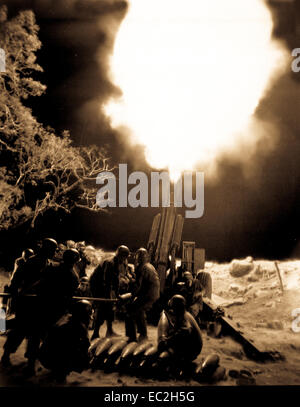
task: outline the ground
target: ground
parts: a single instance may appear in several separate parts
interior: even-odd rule
[[[295,332],[300,325],[296,321],[296,315],[292,316],[292,311],[300,307],[300,260],[295,260],[278,262],[283,284],[283,293],[280,287],[279,279],[273,262],[262,260],[253,260],[253,271],[241,277],[233,277],[230,272],[232,265],[228,264],[206,263],[206,270],[211,273],[213,280],[213,300],[224,307],[226,314],[231,316],[233,320],[239,323],[240,330],[253,339],[255,343],[266,350],[275,350],[281,353],[282,359],[275,362],[258,362],[247,358],[241,345],[227,335],[215,338],[203,331],[203,350],[197,360],[201,362],[206,356],[212,353],[217,353],[220,358],[220,364],[225,367],[227,371],[245,369],[251,372],[255,379],[257,385],[300,385],[300,332]],[[139,378],[113,373],[105,374],[102,370],[96,371],[87,370],[80,374],[74,372],[68,376],[66,386],[111,386],[200,385],[197,381],[171,381],[163,382],[151,379],[143,380]],[[16,354],[12,356],[13,367],[7,370],[0,368],[0,386],[56,386],[47,370],[38,365],[38,371],[36,377],[29,379],[25,379],[22,370],[25,364],[24,353],[25,344],[22,345]],[[227,374],[227,379],[217,383],[221,386],[234,386],[238,382]],[[115,324],[115,329],[119,334],[124,335],[124,323],[118,320]],[[156,327],[149,326],[149,333],[150,339],[154,344],[156,340]],[[7,274],[3,270],[0,274],[0,292],[7,278]],[[5,335],[0,335],[0,346],[1,350],[5,339]],[[103,328],[99,334],[104,335]]]

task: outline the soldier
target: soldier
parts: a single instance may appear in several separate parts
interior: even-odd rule
[[[39,359],[44,367],[52,371],[56,380],[60,382],[64,382],[68,374],[72,371],[81,372],[89,366],[89,355],[88,351],[90,344],[88,332],[88,328],[92,309],[91,305],[87,300],[76,301],[72,308],[72,313],[64,315],[54,326],[50,328],[49,332],[44,341],[39,352]]]
[[[79,252],[75,249],[67,249],[63,254],[62,263],[45,268],[41,274],[40,281],[38,285],[37,290],[39,297],[39,305],[42,318],[40,322],[40,325],[42,329],[42,334],[63,315],[68,311],[71,305],[72,298],[79,286],[79,280],[77,274],[74,270],[74,266],[79,259]]]
[[[32,256],[34,255],[34,251],[30,248],[26,248],[22,253],[21,257],[20,257],[15,260],[14,267],[10,280],[10,283],[13,280],[15,272],[19,273],[21,268],[25,265],[26,261]],[[10,298],[8,300],[4,298],[3,301],[3,305],[6,309],[6,315],[7,317],[11,315],[15,312],[15,301]],[[11,293],[10,284],[9,285],[4,285],[4,292],[7,293]]]
[[[26,248],[22,253],[21,257],[20,257],[15,260],[14,269],[11,277],[12,279],[14,274],[18,268],[23,266],[30,257],[34,255],[34,251],[30,248]]]
[[[123,294],[126,293],[131,292],[135,282],[135,278],[134,267],[132,264],[128,264],[128,262],[126,259],[126,268],[120,272],[119,277],[119,294]]]
[[[76,269],[78,270],[78,275],[81,280],[82,277],[86,277],[86,270],[87,266],[91,264],[90,260],[88,258],[85,253],[85,243],[84,241],[82,242],[78,242],[76,246],[80,256],[80,258],[76,265]]]
[[[90,276],[90,289],[93,296],[102,298],[113,299],[119,297],[119,274],[124,272],[124,268],[126,268],[126,261],[130,253],[128,247],[122,245],[118,247],[115,256],[111,259],[105,260],[102,265],[98,265]],[[93,331],[92,339],[99,337],[99,329],[106,320],[107,328],[106,336],[114,336],[118,335],[113,331],[112,324],[114,317],[113,305],[110,303],[104,303],[96,306],[94,324],[94,333]]]
[[[203,308],[203,299],[202,301],[203,288],[199,280],[193,277],[191,273],[186,270],[183,274],[183,282],[178,282],[175,288],[175,294],[180,294],[185,298],[186,302],[186,307],[187,309],[197,321],[200,317],[199,315]]]
[[[16,316],[14,328],[8,332],[6,343],[4,345],[4,352],[1,361],[4,366],[10,365],[10,354],[15,352],[25,338],[27,338],[27,349],[25,355],[28,359],[27,371],[30,375],[34,373],[35,362],[39,345],[38,323],[39,317],[39,308],[37,305],[37,298],[25,296],[29,294],[36,294],[37,286],[40,280],[41,274],[44,269],[50,265],[50,260],[54,255],[57,248],[56,240],[47,238],[42,241],[42,246],[37,254],[29,258],[23,267],[17,269],[11,281],[10,288],[12,295],[17,297],[16,304]]]
[[[174,295],[170,300],[168,304],[168,309],[162,312],[158,326],[158,349],[160,352],[167,351],[172,355],[178,365],[194,360],[201,352],[203,343],[200,329],[194,318],[186,309],[186,302],[184,297],[180,295]]]
[[[147,340],[147,331],[146,312],[150,310],[153,304],[159,299],[160,291],[160,281],[157,272],[153,266],[148,260],[148,253],[146,249],[141,248],[136,252],[135,263],[136,282],[132,294],[133,301],[127,306],[127,314],[125,320],[126,336],[128,336],[130,341],[136,341],[136,325],[139,335],[139,341]]]
[[[91,294],[89,283],[89,278],[86,276],[85,276],[80,279],[79,284],[77,291],[77,295],[84,297],[89,297],[93,296]]]

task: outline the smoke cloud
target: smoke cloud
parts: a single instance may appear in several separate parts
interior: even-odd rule
[[[183,239],[196,241],[198,247],[205,247],[208,258],[223,260],[250,255],[261,257],[280,258],[298,254],[300,210],[300,164],[299,160],[300,146],[300,112],[299,87],[300,75],[288,69],[280,78],[273,82],[256,109],[256,118],[251,124],[249,130],[258,134],[250,149],[247,143],[241,142],[236,149],[220,156],[212,168],[206,169],[199,165],[198,170],[207,172],[205,183],[205,214],[198,220],[185,220]],[[11,16],[19,10],[31,8],[36,14],[43,46],[37,58],[45,71],[39,79],[48,86],[46,95],[30,102],[36,115],[41,122],[52,126],[58,130],[69,129],[76,143],[108,145],[108,153],[114,163],[127,162],[130,170],[151,170],[145,159],[144,146],[131,143],[125,130],[119,131],[113,130],[110,121],[100,108],[110,96],[119,94],[120,90],[112,83],[108,70],[114,39],[120,23],[126,14],[127,3],[123,1],[59,0],[10,0],[1,2],[7,4]],[[70,231],[69,237],[90,240],[98,246],[105,244],[110,247],[115,247],[122,241],[133,248],[146,244],[154,210],[137,209],[129,211],[116,209],[111,215],[76,214],[76,231]],[[285,42],[289,50],[300,46],[300,31],[295,16],[299,15],[299,2],[296,2],[296,11],[283,13],[272,8],[275,26],[273,36]]]

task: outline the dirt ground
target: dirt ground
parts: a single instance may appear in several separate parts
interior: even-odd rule
[[[253,272],[242,277],[233,277],[230,273],[230,264],[206,263],[206,269],[211,273],[213,280],[213,300],[224,307],[226,314],[231,316],[234,321],[239,323],[240,330],[248,335],[254,342],[265,350],[275,350],[280,352],[283,360],[262,363],[247,358],[241,345],[228,336],[222,336],[218,338],[208,336],[207,332],[203,330],[203,349],[197,361],[201,362],[206,356],[212,353],[217,353],[220,358],[220,364],[226,368],[227,372],[233,369],[238,370],[245,369],[251,372],[255,379],[257,385],[300,385],[300,332],[293,332],[300,324],[295,323],[296,316],[292,316],[292,311],[300,307],[300,260],[278,262],[283,282],[284,290],[283,294],[280,288],[278,276],[273,262],[262,260],[254,260],[255,266],[260,265],[259,273],[254,276]],[[100,370],[96,371],[87,370],[80,374],[74,372],[68,376],[65,386],[152,386],[156,385],[179,386],[184,385],[201,386],[197,381],[161,381],[132,377],[120,374],[116,372],[107,374]],[[24,357],[25,343],[11,358],[14,367],[7,369],[0,368],[0,386],[58,386],[52,380],[49,371],[38,365],[37,377],[25,379],[22,371],[26,361]],[[227,379],[217,383],[218,386],[235,386],[238,381],[227,374]],[[120,335],[124,335],[124,325],[122,321],[115,321],[115,329]],[[156,327],[149,326],[149,338],[151,342],[156,343]],[[0,274],[0,288],[1,292],[7,277],[3,270]],[[1,352],[6,335],[0,335],[0,344]],[[101,328],[100,335],[104,335],[104,328]],[[294,320],[294,330],[291,327]]]

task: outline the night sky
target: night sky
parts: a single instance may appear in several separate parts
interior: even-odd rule
[[[274,123],[278,142],[266,153],[264,141],[258,142],[255,156],[247,167],[232,157],[221,157],[218,163],[218,177],[212,181],[205,181],[205,214],[201,219],[186,219],[183,234],[183,240],[195,240],[198,247],[205,247],[208,258],[223,261],[250,255],[255,257],[280,258],[300,255],[300,132],[300,75],[290,71],[279,79],[261,102],[257,110],[257,117]],[[11,16],[23,9],[31,9],[36,13],[37,23],[40,27],[39,37],[43,45],[38,54],[38,61],[45,71],[38,77],[47,87],[47,94],[28,102],[38,120],[56,129],[58,133],[65,129],[69,129],[75,144],[89,144],[106,145],[113,164],[128,163],[129,169],[150,170],[145,163],[142,146],[129,146],[126,142],[126,135],[121,135],[112,130],[107,119],[100,111],[99,106],[112,94],[119,91],[110,82],[107,75],[107,63],[115,29],[126,13],[126,1],[62,0],[8,0],[1,2],[7,5]],[[77,211],[56,230],[57,237],[85,240],[93,245],[113,249],[119,244],[123,243],[134,249],[147,243],[153,215],[157,213],[157,209],[140,208],[136,209],[111,209],[109,214],[93,214]],[[300,47],[300,34],[299,1],[294,10],[287,4],[284,9],[272,8],[275,23],[274,36],[285,41],[290,49]]]

